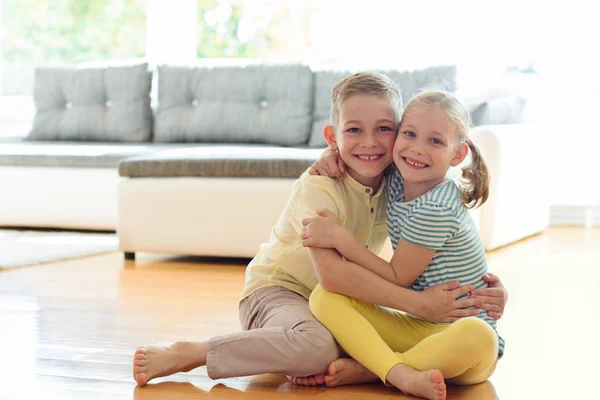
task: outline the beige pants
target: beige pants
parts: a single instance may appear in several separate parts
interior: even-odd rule
[[[339,349],[332,335],[311,313],[308,301],[302,296],[282,287],[266,287],[257,290],[241,302],[239,308],[240,321],[245,331],[213,338],[209,342],[207,361],[208,376],[213,379],[269,373],[297,376],[307,376],[325,372],[329,364],[339,357]]]

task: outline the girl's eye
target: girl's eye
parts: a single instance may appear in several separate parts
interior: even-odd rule
[[[408,137],[415,137],[415,136],[414,132],[410,131],[404,131],[403,134]]]
[[[441,140],[437,139],[433,138],[435,139],[431,139],[431,141],[433,144],[440,145],[444,143]]]

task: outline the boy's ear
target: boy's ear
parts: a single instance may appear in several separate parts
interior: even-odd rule
[[[336,143],[335,131],[334,127],[331,125],[327,125],[324,129],[324,136],[327,142],[329,147],[332,151],[336,151],[338,148],[337,141]]]
[[[454,157],[451,161],[451,162],[450,166],[455,167],[461,164],[467,156],[469,148],[467,144],[465,143],[464,143],[460,145],[459,146]]]

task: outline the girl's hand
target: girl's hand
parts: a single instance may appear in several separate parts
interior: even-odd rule
[[[318,216],[302,219],[303,228],[301,234],[303,247],[336,248],[338,241],[343,235],[342,228],[334,214],[327,209],[317,211]]]
[[[488,288],[480,289],[473,291],[471,298],[482,299],[483,303],[481,309],[488,310],[488,316],[497,320],[502,317],[508,298],[508,293],[499,278],[495,275],[491,273],[488,273],[481,278],[488,283]]]
[[[310,175],[321,175],[336,179],[337,178],[343,178],[345,171],[345,164],[339,155],[337,151],[334,151],[327,147],[313,165],[308,170]]]

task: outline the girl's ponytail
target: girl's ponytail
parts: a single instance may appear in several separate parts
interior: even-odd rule
[[[467,139],[467,143],[471,151],[471,163],[462,169],[462,178],[464,186],[461,189],[461,200],[465,206],[470,209],[481,206],[487,201],[489,194],[489,184],[490,180],[488,168],[477,146]]]

